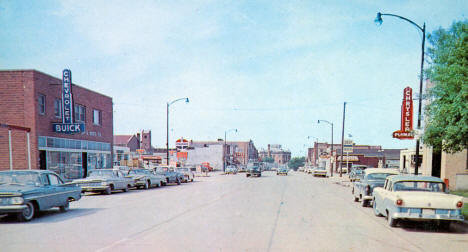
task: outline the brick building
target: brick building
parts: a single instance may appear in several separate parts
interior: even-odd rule
[[[0,75],[0,123],[5,127],[0,127],[0,170],[10,169],[10,152],[9,143],[11,143],[12,169],[27,169],[31,162],[31,169],[46,169],[54,171],[62,175],[66,179],[72,179],[86,176],[87,172],[92,169],[111,167],[112,163],[113,126],[113,111],[112,98],[71,83],[71,72],[69,72],[69,86],[62,85],[62,80],[35,70],[1,70]],[[14,125],[30,129],[29,134],[27,132],[7,125]],[[28,159],[28,136],[29,135],[30,151],[30,161]],[[11,133],[11,141],[8,140]],[[67,98],[64,100],[62,94]]]
[[[259,157],[263,160],[267,157],[273,158],[275,164],[286,164],[290,161],[291,157],[291,152],[288,150],[283,149],[281,145],[277,144],[268,144],[267,150],[262,149],[259,153]]]

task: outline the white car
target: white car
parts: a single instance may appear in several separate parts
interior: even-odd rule
[[[313,168],[311,172],[314,177],[316,176],[320,176],[327,177],[328,174],[326,168],[324,167],[317,167]]]
[[[373,206],[375,215],[380,216],[387,216],[387,221],[389,226],[394,227],[397,225],[398,221],[403,219],[425,221],[436,221],[440,228],[448,229],[451,222],[456,221],[463,221],[464,217],[461,213],[461,209],[463,206],[463,197],[449,194],[446,191],[446,186],[440,178],[427,176],[394,175],[387,177],[383,188],[375,188],[373,192]]]
[[[380,168],[369,168],[362,171],[362,179],[358,180],[353,183],[352,193],[354,197],[354,201],[357,202],[361,199],[361,206],[365,207],[370,204],[373,198],[372,194],[374,189],[378,187],[383,187],[385,182],[386,178],[391,175],[398,175],[399,171],[394,169]]]
[[[195,176],[193,172],[190,168],[186,167],[178,167],[180,168],[176,168],[176,171],[183,174],[184,176],[184,178],[182,182],[186,183],[190,181],[191,182],[195,181],[194,180],[194,176]]]

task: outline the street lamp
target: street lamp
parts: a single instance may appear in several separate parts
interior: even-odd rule
[[[175,100],[174,100],[171,102],[167,102],[167,109],[166,113],[167,117],[167,128],[166,146],[167,164],[169,167],[169,106],[178,101],[185,100],[186,103],[189,103],[189,98],[180,98]]]
[[[226,168],[227,162],[227,156],[226,158],[227,152],[227,145],[226,141],[227,133],[231,131],[235,131],[237,134],[237,129],[230,129],[225,131],[224,144],[224,164],[223,171],[224,173]]]
[[[425,46],[425,29],[426,27],[424,22],[422,27],[421,27],[414,22],[404,17],[398,15],[392,14],[382,13],[378,12],[376,17],[374,21],[375,22],[380,25],[381,25],[383,21],[382,16],[390,16],[399,18],[404,20],[410,23],[422,31],[423,34],[422,39],[422,47],[421,45],[422,50],[421,57],[420,74],[419,97],[418,114],[418,118],[417,129],[420,130],[421,126],[421,113],[422,99],[423,77],[424,52]],[[420,164],[419,153],[419,151],[420,141],[418,137],[416,140],[416,154],[415,171],[415,175],[419,174],[418,173],[418,169]]]
[[[330,122],[325,120],[318,120],[318,125],[320,122],[324,122],[330,125],[331,127],[331,150],[330,157],[331,169],[330,167],[331,172],[331,176],[333,176],[333,162],[332,164],[333,160],[333,123]]]
[[[314,144],[315,151],[314,166],[317,166],[318,154],[318,138],[313,136],[308,136],[307,139],[313,138],[317,141],[314,142],[317,144]]]

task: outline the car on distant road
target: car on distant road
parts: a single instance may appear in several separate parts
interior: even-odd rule
[[[254,176],[261,177],[262,174],[260,173],[262,172],[261,169],[260,164],[257,162],[251,162],[247,164],[246,177],[249,177]]]
[[[76,179],[72,182],[82,187],[82,192],[100,192],[109,195],[115,190],[121,190],[126,193],[130,188],[134,188],[135,184],[134,180],[130,178],[126,178],[122,171],[114,169],[94,169],[89,172],[87,177],[83,179]]]
[[[75,184],[71,183],[64,183],[62,178],[54,172],[45,170],[14,170],[12,171],[0,171],[0,214],[14,214],[19,221],[29,221],[33,219],[37,212],[55,207],[58,207],[61,212],[66,212],[69,208],[69,202],[81,199],[81,188]]]
[[[314,177],[318,176],[327,177],[327,171],[325,167],[314,167],[311,172]]]
[[[228,165],[225,170],[225,174],[237,174],[238,171],[236,166],[234,165]]]
[[[280,167],[277,171],[276,175],[277,174],[278,175],[288,175],[288,173],[289,169],[286,167]]]
[[[151,170],[145,169],[131,169],[127,172],[126,177],[134,180],[135,187],[144,189],[148,189],[152,187],[161,187],[166,181],[166,180],[165,176],[160,175],[156,174]]]
[[[386,178],[391,175],[399,175],[399,170],[380,168],[367,168],[369,169],[363,170],[362,179],[353,183],[352,193],[354,198],[354,201],[357,202],[361,199],[361,204],[364,208],[369,205],[373,198],[372,193],[375,188],[379,187],[383,187]]]
[[[154,170],[156,174],[165,176],[166,180],[167,181],[163,184],[165,185],[171,183],[177,183],[179,186],[184,179],[184,175],[182,173],[175,171],[176,170],[172,167],[164,166],[159,166],[154,168]]]
[[[373,206],[374,214],[378,216],[386,216],[388,225],[393,228],[397,225],[399,220],[434,221],[441,228],[448,229],[451,223],[457,221],[463,221],[464,217],[461,212],[463,205],[463,197],[449,194],[444,183],[440,178],[428,176],[400,175],[394,175],[387,177],[383,188],[375,188],[373,192]]]
[[[176,168],[176,171],[182,174],[183,174],[183,180],[181,180],[185,183],[189,182],[193,182],[194,181],[194,177],[195,175],[190,168],[186,167],[178,167],[180,168]]]

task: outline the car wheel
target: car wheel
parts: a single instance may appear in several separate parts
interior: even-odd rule
[[[354,197],[354,202],[358,202],[359,200],[359,198],[355,196]]]
[[[33,203],[32,202],[28,202],[24,205],[26,205],[26,208],[21,212],[17,214],[17,216],[18,220],[24,222],[32,220],[34,216],[35,212],[35,207]]]
[[[104,192],[104,194],[109,195],[112,193],[112,190],[111,186],[110,186],[106,188]]]
[[[61,212],[65,212],[69,210],[69,202],[68,199],[64,205],[59,207],[59,211]]]
[[[387,211],[387,222],[390,227],[396,227],[397,223],[397,219],[394,219],[391,215],[391,213]]]
[[[368,203],[368,200],[366,200],[362,199],[361,202],[361,206],[363,207],[367,207]]]
[[[177,185],[178,185],[182,184],[181,183],[179,178],[178,177],[176,181]]]
[[[150,184],[149,181],[146,181],[146,182],[143,188],[145,189],[145,190],[150,188]]]
[[[449,221],[440,221],[437,226],[438,228],[438,229],[446,231],[450,230],[450,228],[451,222]]]
[[[127,185],[123,190],[123,192],[128,192],[129,190],[129,186]]]
[[[374,198],[373,203],[373,211],[375,215],[376,216],[380,217],[383,215],[378,211],[377,206]]]
[[[190,181],[191,182],[193,182],[194,181],[193,177]]]
[[[246,174],[246,177],[250,177],[250,174]]]

